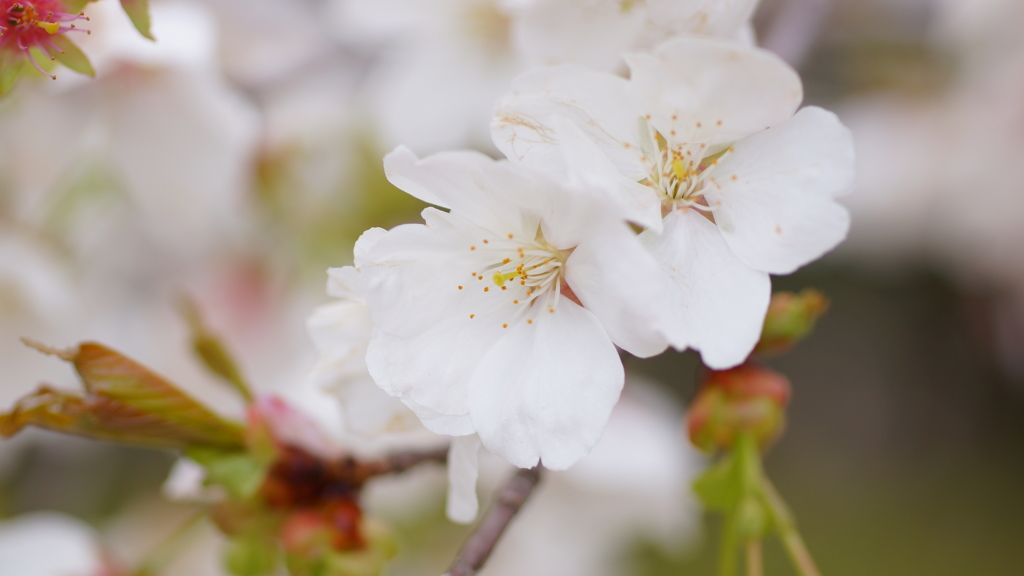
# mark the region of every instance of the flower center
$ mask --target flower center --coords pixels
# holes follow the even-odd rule
[[[640,119],[641,140],[649,175],[642,183],[655,189],[661,195],[664,215],[676,209],[693,208],[706,213],[711,210],[703,194],[706,185],[718,186],[713,175],[720,159],[732,152],[732,146],[715,151],[710,144],[714,134],[708,134],[701,123],[696,123],[684,135],[680,128],[673,126],[667,137],[652,126],[647,116]],[[673,125],[677,118],[672,116]]]
[[[30,49],[35,48],[48,58],[54,60],[52,53],[63,54],[63,50],[48,37],[52,35],[76,31],[89,33],[89,31],[77,29],[73,21],[90,19],[82,14],[72,14],[65,12],[60,4],[51,0],[23,1],[10,3],[0,0],[0,45],[13,47],[27,54],[33,65],[42,73],[55,79],[56,78],[41,68],[32,55]]]
[[[481,244],[472,246],[469,250],[482,251],[495,256],[480,269],[472,273],[475,282],[467,286],[459,286],[459,290],[482,290],[495,300],[490,310],[471,314],[472,319],[500,309],[516,308],[512,318],[501,323],[508,328],[508,323],[525,315],[529,324],[535,322],[530,312],[543,312],[554,313],[562,295],[575,299],[564,280],[564,265],[573,249],[561,250],[548,243],[539,229],[532,240],[520,240],[513,233],[499,239],[484,239]]]

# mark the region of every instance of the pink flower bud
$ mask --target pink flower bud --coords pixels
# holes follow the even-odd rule
[[[790,387],[788,380],[782,375],[752,364],[748,363],[738,367],[722,371],[710,371],[689,410],[688,430],[692,443],[708,452],[731,447],[739,432],[752,432],[761,447],[767,446],[782,433],[785,423],[785,409],[789,401]]]

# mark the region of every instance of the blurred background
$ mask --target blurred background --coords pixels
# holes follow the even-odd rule
[[[189,356],[188,327],[178,308],[184,294],[195,300],[212,328],[225,338],[257,390],[279,394],[336,428],[338,407],[307,381],[316,357],[303,328],[306,317],[325,297],[326,268],[350,264],[352,244],[364,229],[415,221],[423,205],[386,183],[379,159],[401,141],[421,154],[466,146],[494,153],[486,137],[490,105],[520,67],[509,40],[511,1],[475,0],[474,17],[454,28],[438,16],[457,1],[345,0],[162,0],[151,2],[155,44],[140,38],[113,0],[89,5],[91,36],[76,38],[98,71],[95,81],[61,70],[55,82],[30,70],[0,103],[0,405],[5,409],[42,382],[74,388],[71,369],[20,344],[20,335],[60,346],[96,339],[156,369],[224,414],[240,418],[243,405]],[[767,457],[768,471],[793,508],[824,575],[1015,574],[1024,560],[1024,126],[1024,1],[1013,0],[762,0],[754,19],[758,41],[800,69],[808,102],[836,111],[853,132],[858,146],[858,184],[845,202],[854,216],[850,238],[836,253],[774,284],[776,290],[822,289],[832,306],[810,339],[770,364],[791,378],[794,390],[787,433]],[[31,533],[68,533],[67,546],[88,557],[81,541],[102,543],[106,553],[128,564],[145,555],[195,508],[160,496],[174,455],[30,431],[0,443],[0,558]],[[681,491],[700,468],[700,458],[689,453],[670,465],[639,458],[617,486],[595,485],[601,464],[552,478],[521,519],[534,536],[511,536],[488,574],[546,574],[541,533],[582,560],[602,548],[599,568],[612,575],[713,574],[716,528]],[[371,488],[367,507],[396,526],[403,549],[392,574],[441,574],[466,530],[443,519],[444,473],[427,470]],[[619,418],[628,433],[685,450],[678,418],[695,389],[696,355],[669,353],[651,360],[627,359],[637,413]],[[218,537],[207,526],[191,537],[164,574],[218,574]],[[768,547],[768,573],[790,574],[780,547]],[[493,488],[504,469],[490,466],[481,493]],[[595,574],[583,561],[554,574]],[[615,529],[593,534],[586,527],[602,521]],[[677,513],[657,518],[666,500]]]

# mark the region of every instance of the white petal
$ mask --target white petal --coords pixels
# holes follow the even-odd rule
[[[775,274],[786,274],[822,256],[845,238],[849,227],[849,213],[833,199],[846,193],[853,184],[854,156],[852,137],[835,115],[819,108],[809,107],[803,109],[787,123],[737,142],[733,153],[723,158],[715,170],[715,186],[708,186],[704,195],[713,209],[716,222],[733,251],[745,262],[756,269]]]
[[[385,157],[385,168],[388,179],[399,188],[422,200],[444,207],[483,228],[501,234],[510,232],[520,234],[525,231],[535,231],[537,224],[536,218],[521,209],[521,193],[536,187],[530,174],[505,162],[498,162],[478,152],[442,152],[420,160],[405,147],[400,146]]]
[[[459,314],[468,298],[479,297],[478,291],[467,288],[474,278],[470,273],[481,271],[493,256],[484,254],[482,240],[488,232],[464,222],[456,216],[428,208],[423,213],[427,225],[409,224],[396,227],[381,238],[370,252],[360,274],[365,276],[367,300],[374,324],[383,332],[395,337],[406,338],[418,335]],[[482,249],[471,249],[478,243]],[[465,290],[458,290],[459,285],[466,286]]]
[[[417,337],[405,340],[382,334],[370,344],[366,358],[368,369],[375,382],[387,392],[400,398],[420,419],[427,428],[438,434],[465,434],[474,431],[469,417],[469,378],[479,359],[494,342],[495,336],[480,337],[479,331],[444,328],[427,332]]]
[[[354,265],[359,269],[367,260],[367,254],[387,232],[384,228],[374,227],[363,232],[357,240],[353,248],[354,256]]]
[[[372,326],[368,309],[364,303],[357,301],[341,301],[324,305],[316,308],[307,320],[306,325],[307,333],[320,355],[320,360],[315,370],[333,372],[339,370],[345,371],[349,364],[354,364],[353,368],[366,370],[362,357],[369,341]]]
[[[568,183],[581,191],[583,198],[573,198],[573,202],[584,202],[588,204],[600,202],[605,204],[616,218],[628,220],[646,228],[661,230],[661,199],[653,189],[623,175],[587,134],[577,125],[565,117],[552,117],[552,127],[562,156],[566,165],[565,175]]]
[[[307,331],[321,357],[313,373],[314,381],[338,399],[344,416],[344,426],[354,433],[365,437],[376,436],[389,432],[408,430],[416,425],[417,418],[400,400],[391,396],[374,382],[368,372],[365,359],[372,328],[367,306],[362,301],[342,301],[318,307],[307,321]]]
[[[644,22],[646,14],[641,3],[635,3],[631,8],[624,8],[624,3],[616,0],[599,2],[584,0],[548,0],[539,2],[532,2],[514,22],[513,33],[516,45],[530,67],[547,66],[568,63],[576,63],[600,70],[613,71],[621,62],[621,54],[631,47]]]
[[[581,128],[612,161],[621,173],[635,182],[647,177],[646,165],[641,161],[640,135],[637,125],[638,112],[630,108],[629,82],[615,75],[599,73],[577,66],[566,65],[550,68],[535,69],[516,78],[512,83],[513,92],[503,98],[496,104],[491,127],[494,143],[507,157],[553,173],[560,173],[564,167],[562,153],[557,150],[558,142],[552,124],[552,118],[563,115]]]
[[[494,306],[493,293],[484,293],[483,286],[492,287],[492,279],[478,280],[470,273],[482,271],[485,263],[495,257],[485,253],[479,240],[485,232],[452,215],[429,208],[423,212],[428,225],[409,224],[392,229],[374,245],[361,272],[366,278],[368,304],[377,334],[372,341],[366,358],[369,371],[378,385],[410,406],[432,431],[450,434],[448,417],[455,417],[458,425],[463,427],[468,411],[468,380],[477,363],[501,334],[501,324],[470,316],[482,315]],[[478,250],[469,250],[474,241],[482,247]]]
[[[743,362],[757,343],[770,298],[771,286],[768,274],[751,268],[734,255],[714,224],[694,210],[682,211],[677,210],[666,216],[664,232],[660,235],[645,231],[641,236],[672,285],[671,297],[664,302],[661,325],[674,347],[680,350],[692,348],[700,351],[704,363],[713,369],[724,369]]]
[[[509,327],[507,336],[501,339],[482,360],[472,378],[470,402],[473,422],[485,447],[519,467],[530,468],[541,460],[548,469],[565,469],[587,453],[596,444],[623,385],[623,369],[616,350],[595,315],[564,299],[553,314],[544,313],[533,324],[519,323]]]
[[[331,296],[352,300],[364,300],[365,288],[365,281],[358,271],[367,261],[367,255],[370,249],[376,244],[378,240],[386,235],[387,231],[381,228],[370,228],[361,234],[354,246],[354,266],[328,269],[327,293]]]
[[[84,574],[97,574],[105,572],[106,568],[98,535],[93,528],[73,517],[51,512],[35,512],[10,519],[0,524],[0,554],[5,574],[21,576],[50,576]]]
[[[651,122],[664,136],[675,133],[684,141],[692,136],[697,141],[730,142],[783,122],[790,118],[802,100],[802,85],[796,72],[778,57],[768,51],[723,40],[694,37],[681,37],[666,42],[650,53],[635,53],[625,57],[631,69],[631,85],[635,108],[639,114],[650,115]]]
[[[419,421],[413,412],[398,399],[391,396],[375,384],[369,373],[353,375],[338,383],[334,391],[340,402],[344,417],[345,428],[356,434],[367,438],[380,436],[387,433],[408,431],[419,427]]]
[[[446,510],[449,519],[458,523],[467,524],[474,521],[478,513],[479,505],[476,489],[477,478],[479,471],[479,451],[481,447],[481,442],[479,436],[475,434],[453,437],[448,454],[448,471],[449,483]]]
[[[420,161],[414,153],[402,144],[384,156],[384,165],[388,180],[397,187],[416,198],[424,202],[445,208],[451,207],[434,192],[430,183],[420,183],[421,179],[416,177],[418,172],[416,164]]]
[[[668,296],[666,284],[656,262],[628,227],[618,224],[605,227],[589,237],[576,248],[566,263],[566,281],[585,307],[596,315],[614,343],[637,357],[649,357],[663,352],[669,343],[658,329],[659,308]]]

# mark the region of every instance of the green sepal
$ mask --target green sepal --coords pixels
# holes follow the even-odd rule
[[[230,541],[225,553],[225,567],[229,573],[238,576],[260,576],[275,573],[281,561],[282,554],[278,544],[268,535],[247,534]]]
[[[243,500],[248,499],[256,495],[262,485],[268,469],[267,465],[249,453],[241,451],[226,452],[207,448],[194,448],[186,451],[186,455],[205,468],[207,473],[205,484],[223,486],[232,497]]]
[[[155,39],[151,32],[151,26],[149,6],[148,0],[121,0],[121,5],[123,9],[128,16],[139,33],[147,39],[155,41]]]
[[[90,77],[95,77],[95,72],[87,56],[69,39],[64,34],[53,34],[48,39],[59,48],[59,51],[50,55],[67,68],[71,70]]]
[[[252,402],[253,395],[238,366],[233,357],[219,338],[207,329],[197,306],[190,299],[186,298],[181,303],[182,313],[189,325],[192,341],[193,350],[203,363],[207,369],[228,383],[240,393],[247,402]]]
[[[73,14],[82,12],[87,4],[89,4],[91,0],[65,0],[63,2],[67,12]]]
[[[372,520],[368,520],[363,522],[363,531],[368,543],[364,549],[344,552],[331,551],[312,557],[295,554],[286,554],[286,564],[291,576],[377,576],[382,573],[387,562],[398,553],[398,545],[394,533],[383,524]]]
[[[4,95],[12,88],[26,63],[26,58],[21,54],[17,52],[9,50],[0,50],[0,95]]]
[[[743,480],[736,456],[735,451],[729,451],[716,463],[707,469],[694,483],[693,487],[696,495],[707,509],[726,512],[736,507],[743,496],[744,489]]]

